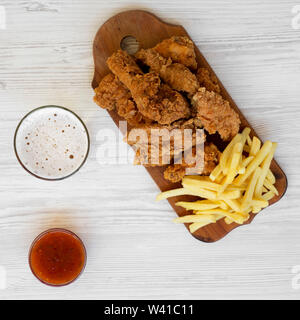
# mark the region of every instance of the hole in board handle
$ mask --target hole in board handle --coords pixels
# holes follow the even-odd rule
[[[131,36],[126,36],[121,40],[120,45],[121,49],[125,51],[129,54],[132,55],[136,53],[139,49],[140,45],[138,41],[135,37]]]

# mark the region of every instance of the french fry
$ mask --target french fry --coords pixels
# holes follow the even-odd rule
[[[191,233],[193,233],[197,231],[199,229],[211,223],[209,222],[197,222],[190,224],[189,229]],[[221,215],[215,215],[215,217],[216,221],[217,221],[223,218],[223,216]]]
[[[230,162],[229,167],[228,173],[225,181],[225,185],[231,184],[237,174],[237,168],[240,160],[242,156],[242,143],[236,143],[236,144],[233,148],[233,154]]]
[[[244,174],[245,172],[245,166],[243,166],[243,156],[241,156],[239,162],[237,172],[239,174]]]
[[[188,175],[184,177],[184,179],[188,179],[196,181],[204,181],[211,182],[211,178],[210,180],[209,176],[193,175]]]
[[[224,221],[225,221],[226,224],[230,224],[236,222],[229,217],[225,217]],[[245,216],[245,217],[241,219],[241,222],[243,222],[238,224],[241,224],[248,220],[249,218],[249,214],[248,214],[246,215]]]
[[[225,180],[225,177],[223,173],[221,172],[219,176],[215,179],[215,182],[221,184],[222,181]]]
[[[179,188],[177,189],[170,190],[168,191],[162,192],[156,196],[156,201],[158,201],[169,198],[170,197],[178,196],[183,195],[190,194],[189,191],[184,188]]]
[[[245,142],[246,144],[247,137],[249,137],[249,135],[251,131],[252,130],[248,127],[246,127],[242,132],[241,140],[242,146],[243,149]]]
[[[196,195],[202,198],[205,198],[209,200],[216,200],[217,198],[217,193],[214,191],[209,190],[195,186],[190,184],[184,183],[182,183],[183,187],[187,190],[187,194]]]
[[[223,213],[225,217],[227,217],[234,221],[234,222],[238,224],[242,224],[244,223],[246,219],[241,214],[237,213],[233,213],[226,211],[228,212]]]
[[[241,141],[242,136],[241,134],[237,134],[231,141],[225,149],[222,154],[220,158],[220,165],[222,169],[223,173],[226,173],[226,168],[227,162],[229,158],[230,154],[232,150],[232,149],[236,143]]]
[[[216,222],[216,218],[214,215],[210,214],[204,214],[202,215],[188,215],[176,218],[173,221],[176,223],[186,223],[203,222],[207,222],[209,223]]]
[[[229,210],[229,206],[224,202],[226,201],[219,201],[220,204],[219,207],[224,210]]]
[[[212,181],[215,181],[222,172],[222,169],[220,165],[217,165],[211,173],[210,176],[209,176]]]
[[[249,156],[242,161],[242,165],[243,167],[247,167],[249,164],[254,158],[254,156]]]
[[[270,151],[272,147],[272,142],[270,141],[266,141],[255,157],[250,163],[247,168],[245,174],[240,175],[234,180],[234,184],[237,185],[241,185],[256,169],[261,163]]]
[[[246,139],[248,145],[251,147],[252,143],[252,141],[249,135],[248,135]]]
[[[253,199],[251,203],[252,206],[253,204],[253,207],[257,207],[264,208],[268,206],[269,205],[268,201],[263,199],[264,200],[257,199]]]
[[[240,141],[242,149],[242,150],[246,152],[249,152],[250,149],[248,145],[246,145],[247,137],[248,139],[251,130],[249,129],[251,128],[245,127],[241,135],[241,143]]]
[[[176,203],[177,206],[180,206],[186,209],[187,210],[207,210],[216,208],[220,207],[220,203],[216,201],[217,202],[213,202],[208,200],[199,200],[201,201],[187,202],[181,201]]]
[[[272,191],[268,191],[268,192],[262,195],[262,199],[265,199],[263,200],[268,201],[272,199],[275,195],[276,194]]]
[[[262,169],[256,185],[254,195],[255,193],[255,197],[259,198],[262,194],[262,189],[269,170],[270,165],[274,155],[275,151],[277,147],[277,143],[272,143],[272,145],[271,149],[269,153],[263,161],[261,165],[261,167]]]
[[[183,178],[182,183],[183,186],[190,186],[197,187],[214,191],[218,191],[222,188],[221,187],[219,184],[209,181],[205,180],[207,179],[201,179],[204,177],[198,176],[197,176],[194,178],[192,178],[188,176],[187,176]],[[198,178],[197,180],[196,177]]]
[[[193,233],[197,231],[199,229],[211,223],[212,222],[193,222],[195,223],[191,223],[189,226],[189,229],[191,233]]]
[[[260,212],[262,209],[263,208],[257,207],[253,207],[252,213],[256,214]]]
[[[216,193],[211,194],[208,190],[198,190],[194,191],[186,188],[177,188],[179,189],[175,189],[163,192],[157,195],[156,200],[157,201],[163,200],[172,197],[184,195],[190,195],[197,196],[203,198],[207,195],[215,197],[214,200],[216,197]]]
[[[261,146],[261,142],[258,138],[254,136],[252,142],[251,148],[249,152],[250,157],[251,156],[255,156],[258,152],[259,151]]]
[[[260,174],[261,174],[262,169],[259,167],[257,167],[252,175],[248,186],[246,190],[245,194],[242,199],[241,206],[242,210],[245,209],[252,199],[255,189],[256,184]]]
[[[216,197],[216,200],[235,199],[239,199],[240,198],[242,193],[241,192],[240,190],[234,190],[232,191],[226,191]]]
[[[267,173],[267,179],[273,184],[275,184],[276,180],[276,179],[272,171],[269,169]]]
[[[230,224],[234,222],[233,220],[228,217],[224,217],[226,218],[224,220],[226,224]]]
[[[270,183],[266,178],[264,181],[264,184],[263,184],[267,189],[271,191],[276,195],[280,194],[278,192],[278,191],[274,185]]]
[[[204,210],[195,210],[195,214],[198,215],[204,216],[209,215],[224,215],[224,213],[228,211],[225,210],[220,208],[214,208],[216,209]]]
[[[227,204],[228,204],[228,206],[232,209],[237,212],[240,212],[241,211],[241,207],[239,203],[236,199],[227,199],[223,201]]]
[[[243,222],[242,223],[246,222],[250,217],[250,214],[249,213],[245,213],[247,214],[243,215]],[[250,212],[251,212],[251,211],[250,210]]]
[[[247,186],[248,185],[244,185],[244,184],[240,186],[236,186],[231,184],[226,188],[226,191],[234,191],[238,190],[241,191],[245,191]]]

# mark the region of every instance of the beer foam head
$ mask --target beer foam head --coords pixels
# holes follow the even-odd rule
[[[26,170],[40,178],[54,180],[65,178],[78,170],[86,159],[89,149],[89,138],[87,130],[85,126],[79,118],[72,112],[64,108],[53,106],[45,106],[32,111],[21,121],[15,135],[15,148],[18,159]]]

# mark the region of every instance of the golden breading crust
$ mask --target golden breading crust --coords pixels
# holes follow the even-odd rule
[[[136,105],[129,90],[118,80],[116,76],[111,73],[102,79],[99,85],[95,90],[94,101],[101,107],[108,110],[116,110],[120,116],[124,118],[132,126],[139,126],[139,125],[153,122],[143,116],[138,110]]]
[[[198,144],[204,144],[206,137],[203,131],[196,134],[197,125],[191,121],[185,121],[187,122],[178,123],[174,126],[170,126],[154,124],[131,129],[124,140],[135,149],[135,164],[149,166],[162,166],[171,163],[173,158],[179,157],[186,147],[190,148]],[[184,130],[186,129],[191,129],[188,135]]]
[[[153,49],[141,49],[136,55],[137,59],[142,61],[145,64],[150,67],[151,70],[159,74],[163,81],[168,84],[172,88],[176,90],[186,92],[190,94],[194,94],[197,90],[199,88],[199,84],[196,77],[187,67],[182,64],[178,63],[172,63],[172,59],[165,58]]]
[[[193,96],[192,101],[193,106],[196,112],[196,117],[200,119],[205,129],[209,134],[213,134],[218,132],[223,140],[227,141],[231,139],[238,133],[240,125],[240,120],[239,116],[231,107],[228,101],[224,100],[220,95],[214,92],[208,91],[204,88],[200,88],[197,93]]]
[[[128,89],[111,73],[102,79],[95,91],[94,101],[101,107],[108,110],[113,110],[117,108],[118,103],[122,102],[130,105],[129,109],[135,109],[134,102],[130,93]]]
[[[141,70],[136,64],[132,57],[129,56],[126,52],[119,50],[110,57],[108,58],[107,63],[109,68],[130,91],[139,111],[147,118],[156,121],[161,124],[169,124],[176,120],[189,117],[190,113],[189,105],[183,96],[176,91],[171,89],[168,85],[162,84],[158,74],[151,72],[144,75]]]
[[[120,50],[118,50],[110,56],[107,60],[107,64],[109,68],[118,78],[129,90],[132,85],[132,81],[134,81],[136,75],[143,75],[143,73],[134,60],[131,56],[124,51]]]
[[[161,83],[159,76],[155,73],[150,72],[141,76],[136,76],[131,91],[136,102],[139,110],[145,117],[152,119],[160,124],[169,124],[179,119],[185,118],[189,117],[191,111],[187,102],[177,91],[171,89],[168,85]]]
[[[204,166],[202,172],[198,172],[199,174],[204,175],[209,175],[216,166],[218,164],[220,156],[221,153],[213,143],[205,143],[204,148]],[[167,167],[165,171],[164,172],[164,178],[174,183],[181,181],[184,176],[185,176],[187,168],[191,168],[196,165],[189,165],[185,163],[183,158],[183,163],[181,164],[173,164]],[[194,152],[195,148],[193,148]]]
[[[197,79],[199,83],[200,87],[204,87],[209,91],[213,91],[217,93],[220,93],[220,89],[217,78],[212,74],[210,73],[208,69],[204,68],[198,68],[196,75]]]
[[[188,38],[184,36],[174,36],[170,38],[165,40],[164,40],[156,45],[154,48],[159,54],[166,58],[170,58],[174,61],[182,64],[190,68],[195,69],[197,68],[196,55],[194,49],[194,45],[192,41]]]

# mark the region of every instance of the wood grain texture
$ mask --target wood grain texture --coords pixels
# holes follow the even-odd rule
[[[103,77],[107,75],[110,71],[107,66],[106,61],[113,53],[120,49],[123,39],[130,36],[135,38],[142,49],[152,48],[160,42],[173,36],[189,36],[182,26],[165,23],[156,16],[144,10],[128,10],[115,15],[107,20],[100,28],[96,34],[93,46],[93,53],[95,68],[94,77],[92,83],[94,89],[98,86]],[[197,230],[192,235],[199,240],[206,242],[214,242],[221,239],[237,227],[242,226],[236,223],[226,224],[223,218],[215,223],[210,224]],[[272,198],[269,202],[270,206],[280,200],[285,193],[287,188],[287,179],[285,174],[275,160],[272,160],[271,169],[277,179],[275,185],[278,191],[278,195]],[[151,167],[145,167],[161,191],[169,190],[181,187],[181,183],[172,183],[164,179],[164,171],[167,166]],[[222,97],[228,101],[233,109],[238,113],[241,120],[241,130],[247,127],[251,128],[250,137],[258,136],[222,84],[218,79]],[[193,201],[194,198],[189,196],[169,197],[168,201],[179,217],[189,213],[183,208],[176,206],[177,201]],[[195,45],[195,50],[198,67],[203,67],[209,70],[209,72],[217,78],[214,72],[198,48]],[[115,110],[107,111],[117,126],[119,126],[119,122],[123,120]],[[224,150],[228,143],[215,139],[211,136],[212,141],[218,146],[220,150]],[[257,215],[250,213],[250,218],[243,224],[249,224]],[[188,230],[189,224],[185,224]]]
[[[110,299],[142,298],[205,299],[209,298],[298,299],[300,292],[292,288],[292,267],[300,264],[299,166],[300,150],[299,134],[300,130],[300,77],[300,31],[291,28],[291,10],[296,1],[262,0],[231,1],[211,0],[188,0],[183,2],[167,0],[122,1],[76,0],[20,1],[1,0],[0,4],[7,8],[7,30],[0,30],[0,262],[7,270],[7,290],[0,290],[0,299]],[[259,136],[280,143],[275,157],[288,176],[289,186],[286,196],[258,216],[252,223],[235,230],[221,241],[209,244],[196,241],[185,231],[183,226],[173,224],[174,213],[167,202],[154,203],[158,189],[144,169],[130,164],[114,165],[99,165],[97,159],[97,149],[102,142],[97,134],[100,127],[114,128],[114,124],[105,111],[98,108],[92,101],[93,92],[90,85],[93,75],[92,43],[99,26],[116,13],[127,9],[140,9],[149,10],[165,21],[184,26]],[[54,184],[35,179],[26,173],[19,165],[14,155],[12,145],[14,130],[21,117],[34,107],[47,104],[58,104],[71,108],[86,122],[93,142],[89,159],[81,171],[69,179]],[[78,233],[86,244],[88,253],[87,267],[81,278],[70,286],[58,290],[41,285],[30,272],[27,262],[27,252],[31,242],[38,233],[52,226],[66,227]]]

